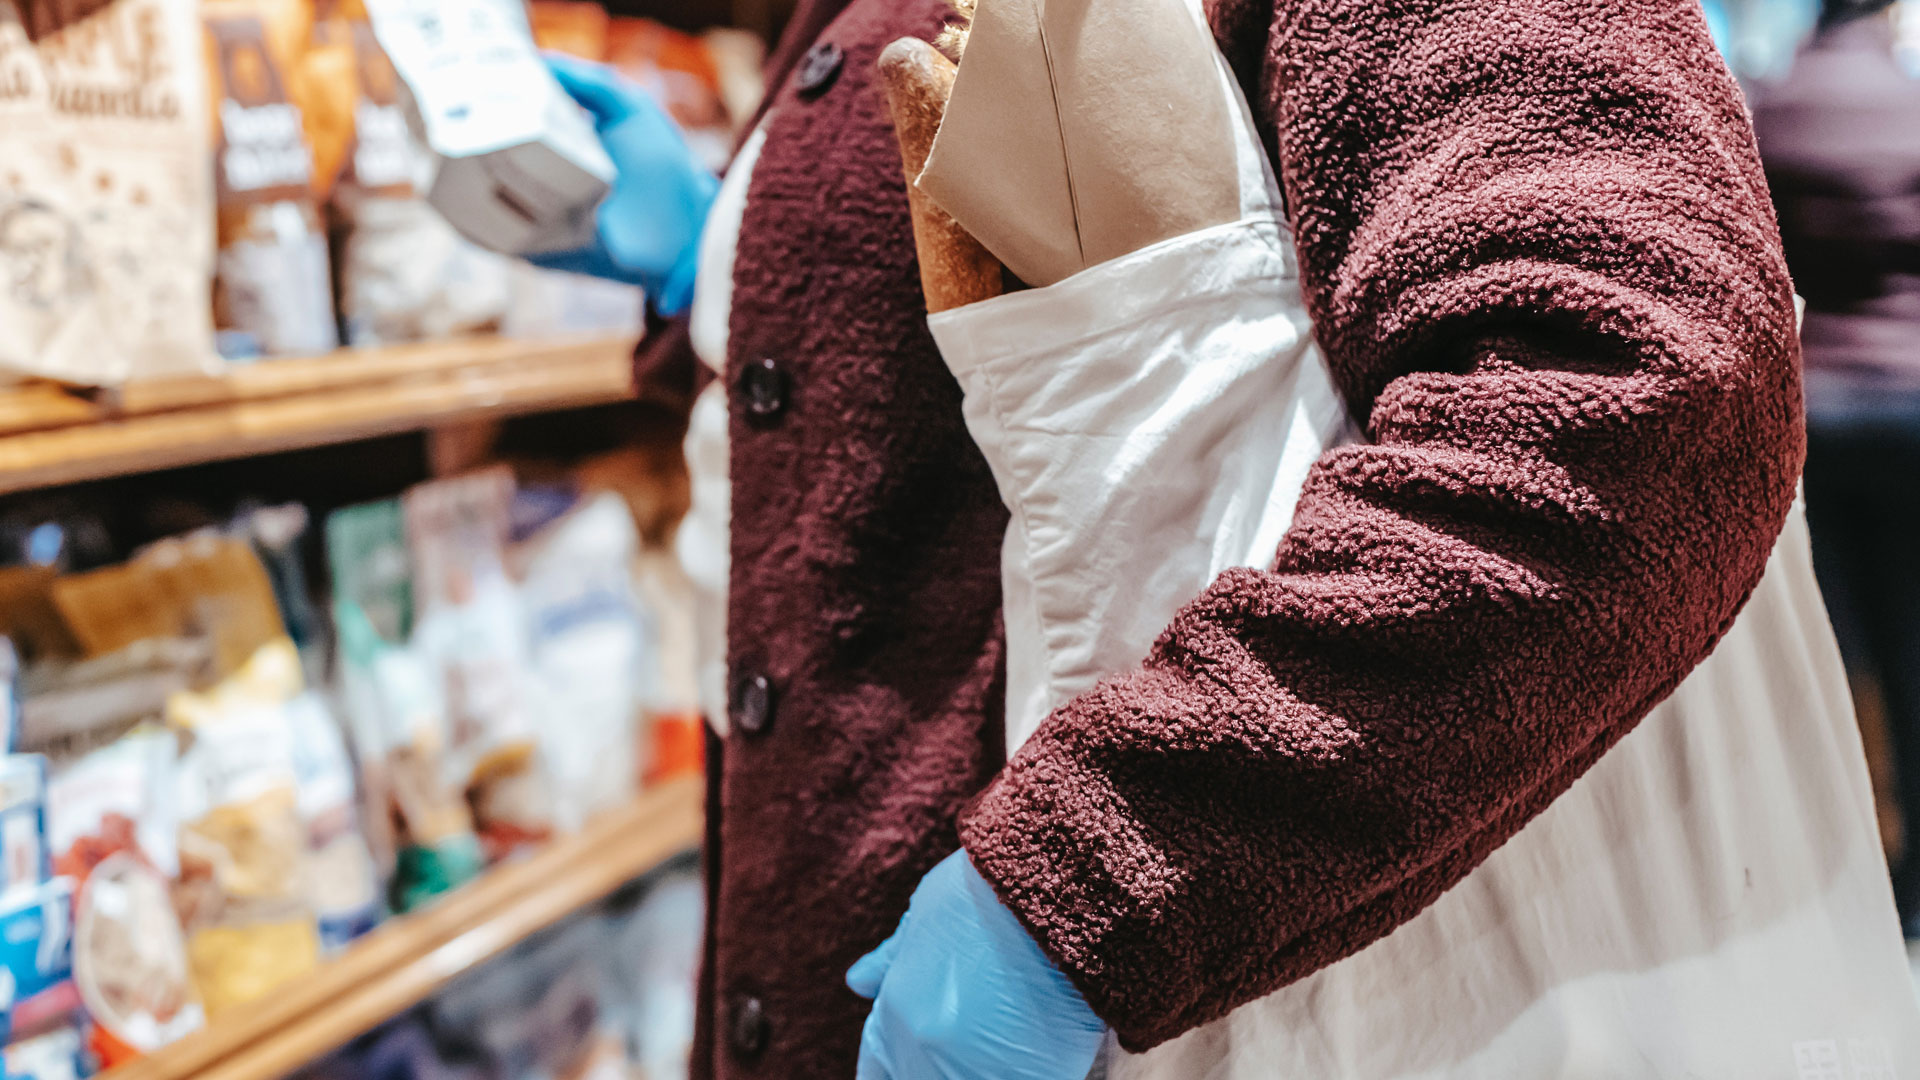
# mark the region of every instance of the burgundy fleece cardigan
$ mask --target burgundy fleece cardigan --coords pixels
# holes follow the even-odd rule
[[[1756,583],[1791,500],[1803,449],[1791,292],[1742,102],[1690,0],[1222,0],[1211,16],[1281,173],[1316,331],[1341,391],[1372,443],[1329,452],[1312,473],[1271,571],[1229,571],[1178,615],[1144,663],[1064,706],[1003,769],[999,550],[1007,514],[961,420],[960,394],[926,332],[898,158],[871,67],[887,40],[934,33],[947,14],[936,0],[819,0],[796,17],[749,193],[735,272],[731,357],[733,737],[712,746],[708,859],[711,920],[694,1069],[700,1077],[850,1078],[866,1004],[842,987],[844,968],[888,934],[922,873],[959,843],[1130,1048],[1150,1047],[1363,948],[1430,904],[1581,775],[1708,652]]]

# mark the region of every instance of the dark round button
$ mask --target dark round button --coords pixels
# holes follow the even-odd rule
[[[728,1025],[729,1044],[736,1055],[745,1060],[755,1060],[765,1051],[770,1040],[770,1024],[761,1001],[752,996],[739,996],[732,1000]]]
[[[783,368],[773,359],[764,358],[747,363],[740,377],[740,386],[748,413],[753,418],[764,421],[777,417],[785,410],[788,399],[789,379]]]
[[[815,97],[825,92],[835,81],[844,63],[844,52],[839,46],[831,42],[824,41],[815,44],[801,59],[796,70],[795,79],[797,91],[804,97]]]
[[[758,673],[747,673],[735,680],[730,719],[736,729],[747,734],[757,734],[766,730],[772,723],[775,704],[775,693],[772,681],[768,676]]]

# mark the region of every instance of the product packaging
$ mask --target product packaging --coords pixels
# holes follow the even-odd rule
[[[435,161],[409,128],[399,78],[364,17],[344,23],[354,62],[343,84],[352,92],[352,141],[333,199],[341,320],[348,345],[369,346],[438,339],[496,329],[507,311],[513,261],[480,248],[459,235],[425,199]]]
[[[46,802],[47,792],[47,761],[40,754],[9,754],[0,759],[0,891],[34,887],[45,881],[51,873],[51,860],[47,842]]]
[[[0,208],[0,310],[0,369],[87,385],[114,385],[138,376],[217,370],[208,308],[213,256],[213,195],[206,163],[207,114],[196,0],[116,0],[103,9],[38,41],[30,41],[14,4],[0,1]]]
[[[73,956],[74,979],[90,1022],[88,1048],[104,1069],[120,1065],[166,1045],[202,1026],[203,1013],[193,994],[186,943],[174,910],[167,879],[133,849],[122,849],[99,861],[81,882],[75,912]]]
[[[433,669],[408,643],[413,621],[411,568],[399,502],[389,501],[335,510],[326,521],[342,697],[358,757],[362,789],[366,797],[368,834],[376,856],[389,870],[389,903],[402,913],[473,877],[483,862],[463,792],[449,781],[445,762],[448,734],[442,689]]]
[[[322,951],[336,951],[374,926],[380,918],[381,903],[372,859],[360,828],[353,766],[337,723],[319,694],[306,690],[282,708],[292,750],[298,810],[306,831],[305,892],[308,905],[316,916]]]
[[[80,1080],[93,1074],[80,1028],[67,1024],[44,1034],[10,1043],[0,1055],[6,1080]]]
[[[540,716],[539,743],[555,797],[555,824],[564,831],[576,830],[595,813],[626,804],[634,796],[639,772],[639,740],[643,699],[655,653],[654,632],[636,592],[631,565],[638,543],[631,513],[619,495],[601,494],[547,527],[524,546],[525,569],[520,587]]]
[[[508,337],[536,339],[585,334],[638,336],[644,328],[645,293],[635,286],[596,277],[542,268],[518,261],[510,267],[511,291],[501,330]],[[603,7],[591,0],[534,0],[529,9],[533,38],[540,49],[565,53],[598,62],[605,57],[611,20]]]
[[[55,878],[38,884],[9,889],[0,894],[0,981],[8,993],[9,1038],[64,1026],[80,999],[73,986],[74,939],[72,917],[76,886],[71,878]]]
[[[549,837],[553,826],[552,795],[540,763],[531,707],[527,643],[516,590],[507,573],[505,549],[513,478],[505,467],[418,485],[404,496],[407,539],[415,572],[419,612],[413,641],[444,687],[448,723],[447,776],[465,791],[480,837],[492,859]]]
[[[285,707],[301,690],[301,670],[292,643],[282,639],[260,649],[248,663],[206,693],[180,693],[168,702],[168,723],[185,743],[176,771],[180,874],[174,897],[184,925],[195,988],[210,1017],[261,996],[319,963],[319,928],[309,900],[307,832],[300,813],[294,730]]]
[[[203,8],[215,101],[215,172],[218,201],[218,272],[213,303],[221,350],[229,358],[322,353],[337,346],[325,233],[314,194],[314,159],[301,109],[289,90],[290,48],[273,49],[258,6],[246,0],[205,0]],[[305,48],[307,21],[300,20],[292,36],[292,49]]]
[[[590,120],[555,81],[535,50],[523,9],[517,0],[373,0],[368,9],[376,35],[410,91],[411,115],[439,162],[429,199],[463,235],[488,249],[514,255],[561,251],[583,246],[593,235],[596,208],[609,189],[614,172]]]

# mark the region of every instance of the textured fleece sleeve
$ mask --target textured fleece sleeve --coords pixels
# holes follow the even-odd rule
[[[1178,615],[1138,671],[1107,681],[1056,711],[962,818],[963,840],[977,865],[1132,1049],[1148,1048],[1360,949],[1418,913],[1561,793],[1704,658],[1758,580],[1791,501],[1803,451],[1791,292],[1743,106],[1691,0],[1277,0],[1227,0],[1214,17],[1277,153],[1317,333],[1340,387],[1373,442],[1328,452],[1313,470],[1271,571],[1228,571]]]

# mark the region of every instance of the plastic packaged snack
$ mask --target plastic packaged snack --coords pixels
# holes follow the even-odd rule
[[[531,647],[530,656],[541,719],[538,726],[542,756],[552,782],[556,823],[562,830],[576,830],[595,813],[623,805],[635,795],[639,773],[639,743],[642,707],[655,652],[653,628],[635,590],[631,563],[639,543],[630,510],[618,495],[601,494],[547,527],[524,545],[525,567],[520,589]]]
[[[151,726],[138,728],[106,745],[70,761],[54,763],[50,771],[47,800],[47,830],[55,874],[84,879],[92,867],[115,852],[132,850],[169,879],[178,871],[173,774],[177,752],[173,734]]]
[[[72,984],[74,952],[72,916],[76,886],[71,878],[55,878],[38,884],[11,889],[0,895],[0,984],[6,991],[9,1035],[31,1033],[59,1026],[79,1001]]]
[[[404,498],[408,544],[413,557],[419,610],[413,641],[444,687],[448,723],[447,766],[449,779],[465,791],[479,835],[490,857],[498,858],[520,846],[546,839],[553,827],[552,795],[539,759],[532,709],[526,637],[516,590],[507,573],[505,544],[513,477],[504,467],[415,486]]]
[[[338,725],[319,695],[308,690],[287,703],[282,712],[292,747],[298,810],[306,831],[305,891],[308,905],[316,916],[322,949],[333,952],[373,927],[380,920],[381,902],[373,862],[359,825],[354,770]]]
[[[327,521],[328,554],[332,569],[341,694],[361,769],[360,780],[366,799],[368,833],[378,859],[389,868],[389,903],[402,913],[472,877],[483,863],[463,792],[449,781],[445,758],[448,735],[443,691],[432,667],[407,644],[413,622],[413,591],[401,509],[397,500],[338,509]]]
[[[318,964],[320,929],[310,904],[307,832],[300,811],[294,728],[285,706],[300,693],[302,680],[297,653],[285,638],[260,649],[252,660],[206,693],[182,692],[168,701],[168,723],[185,742],[176,770],[180,873],[174,899],[184,925],[195,988],[210,1017],[268,992]]]
[[[0,294],[0,369],[89,385],[113,385],[133,377],[218,369],[208,314],[208,287],[213,261],[213,196],[205,161],[207,138],[200,33],[194,0],[116,0],[101,11],[31,43],[14,4],[0,1],[0,103],[0,280],[13,283]]]
[[[73,953],[74,980],[91,1023],[89,1046],[104,1068],[110,1068],[162,1047],[200,1027],[204,1018],[190,979],[186,944],[172,904],[167,879],[132,849],[115,852],[97,863],[80,883],[75,913]]]
[[[207,0],[203,7],[215,104],[215,170],[218,211],[218,250],[214,308],[221,352],[230,358],[321,353],[338,346],[325,233],[314,194],[314,159],[301,108],[288,90],[289,50],[270,48],[268,31],[255,6],[240,0]],[[295,30],[295,48],[304,48],[306,33]]]

